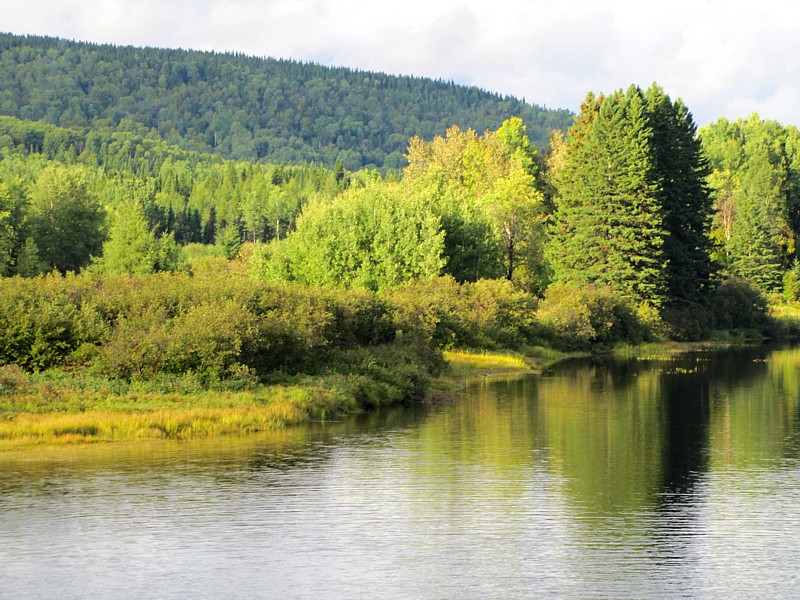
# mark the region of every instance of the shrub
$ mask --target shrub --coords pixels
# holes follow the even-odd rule
[[[15,393],[22,391],[28,387],[28,377],[20,366],[15,364],[9,364],[0,366],[0,395]]]
[[[713,318],[712,311],[709,307],[693,302],[683,301],[685,302],[672,302],[663,310],[663,319],[669,339],[682,341],[694,341],[707,338],[711,331]]]
[[[73,276],[63,277],[57,274],[30,279],[24,279],[17,277],[0,280],[0,363],[15,363],[30,371],[45,369],[61,363],[77,348],[84,343],[98,343],[106,334],[100,316],[90,302],[91,287],[85,279]]]
[[[517,289],[508,280],[480,280],[474,283],[459,284],[450,276],[417,281],[392,292],[387,296],[393,308],[398,330],[407,336],[414,331],[438,348],[445,349],[456,347],[517,348],[532,341],[537,332],[535,316],[536,300],[530,295]]]
[[[761,292],[744,280],[732,278],[723,282],[717,289],[713,297],[712,305],[715,329],[764,329],[768,324],[767,301]]]
[[[609,288],[592,285],[581,288],[575,288],[557,284],[548,289],[537,313],[538,320],[548,333],[554,344],[566,350],[587,350],[596,346],[603,346],[619,341],[639,343],[646,332],[629,305]]]

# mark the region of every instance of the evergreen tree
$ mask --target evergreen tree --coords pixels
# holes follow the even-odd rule
[[[231,222],[218,232],[216,240],[216,245],[222,249],[224,254],[229,260],[233,260],[237,255],[242,245],[242,239],[239,227]]]
[[[608,285],[630,301],[664,305],[667,285],[664,269],[664,240],[666,236],[660,195],[662,190],[657,179],[652,148],[653,131],[650,126],[643,94],[638,88],[632,87],[625,92],[619,91],[608,97],[588,95],[574,126],[569,131],[560,172],[556,174],[558,191],[549,254],[557,281],[574,286],[596,283]]]
[[[48,267],[40,259],[38,249],[32,237],[27,237],[19,251],[17,259],[16,274],[25,277],[33,277],[46,272]]]
[[[708,321],[706,306],[714,266],[710,258],[708,235],[711,203],[705,183],[708,168],[695,135],[695,127],[691,115],[681,101],[673,102],[656,84],[645,93],[635,85],[606,97],[589,95],[564,143],[558,144],[551,162],[556,171],[550,175],[557,189],[549,255],[558,281],[575,286],[597,283],[606,284],[633,303],[655,306],[672,322],[674,335],[697,336]],[[691,311],[693,323],[680,321]]]
[[[749,281],[761,290],[768,291],[777,291],[781,287],[784,270],[781,264],[781,253],[773,234],[768,208],[757,196],[743,195],[737,203],[737,216],[732,228],[731,237],[728,245],[731,259],[731,269],[733,273]]]
[[[681,100],[671,101],[661,88],[654,84],[645,94],[653,133],[652,143],[654,162],[654,177],[660,182],[663,225],[666,232],[663,248],[664,252],[667,302],[674,313],[674,318],[680,319],[683,311],[693,305],[704,307],[708,302],[712,274],[717,270],[711,258],[710,224],[713,208],[713,201],[706,183],[710,170],[697,135],[697,129],[690,113]]]

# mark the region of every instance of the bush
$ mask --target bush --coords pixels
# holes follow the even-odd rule
[[[412,332],[416,332],[438,348],[445,349],[456,347],[507,348],[516,349],[532,341],[537,332],[535,317],[536,300],[530,295],[516,289],[511,282],[504,280],[480,280],[474,283],[458,284],[450,275],[418,281],[393,291],[387,297],[393,309],[398,331],[407,336]]]
[[[715,329],[758,329],[763,331],[768,325],[767,301],[761,292],[744,280],[732,278],[723,282],[717,289],[713,297],[712,304],[714,323]]]
[[[91,302],[92,285],[86,278],[53,274],[31,279],[17,277],[0,279],[0,363],[15,363],[29,371],[45,369],[63,363],[75,349],[86,343],[99,343],[107,333],[100,315]]]
[[[707,338],[711,332],[713,319],[712,310],[708,307],[692,302],[672,302],[664,309],[663,320],[666,327],[667,334],[670,339],[681,341],[694,341]]]
[[[646,331],[629,305],[609,288],[592,285],[576,288],[555,284],[548,289],[537,313],[538,320],[556,346],[566,350],[586,350],[595,347],[623,341],[633,343],[641,342],[645,335]]]
[[[800,262],[796,259],[789,270],[785,274],[783,278],[783,294],[785,299],[790,302],[795,302],[800,300]]]

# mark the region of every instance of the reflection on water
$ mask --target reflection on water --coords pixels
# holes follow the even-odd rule
[[[0,455],[0,598],[129,598],[576,597],[790,597],[796,595],[800,550],[800,351],[750,349],[633,361],[575,361],[537,378],[475,382],[459,402],[443,406],[396,409],[343,421],[261,436],[180,443],[143,443]]]

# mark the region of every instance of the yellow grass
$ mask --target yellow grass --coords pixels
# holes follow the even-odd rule
[[[81,443],[141,439],[183,439],[230,434],[244,434],[280,428],[307,421],[314,417],[323,417],[343,411],[344,398],[335,389],[286,386],[273,386],[268,388],[262,388],[258,394],[251,392],[228,392],[215,395],[212,401],[208,396],[197,398],[166,395],[157,399],[149,396],[146,409],[132,407],[143,399],[126,397],[78,412],[60,412],[56,411],[7,413],[0,417],[0,450],[20,445]],[[117,408],[105,408],[110,404]]]
[[[270,404],[261,408],[192,408],[181,410],[162,410],[140,413],[99,411],[88,411],[83,413],[19,414],[0,422],[0,445],[7,441],[34,443],[63,443],[153,438],[172,439],[182,439],[222,434],[243,434],[286,426],[307,419],[307,413],[299,404],[281,403]]]
[[[519,355],[507,353],[463,350],[450,350],[444,352],[444,357],[450,368],[452,374],[458,377],[486,374],[501,371],[529,371],[530,367],[524,358]]]

